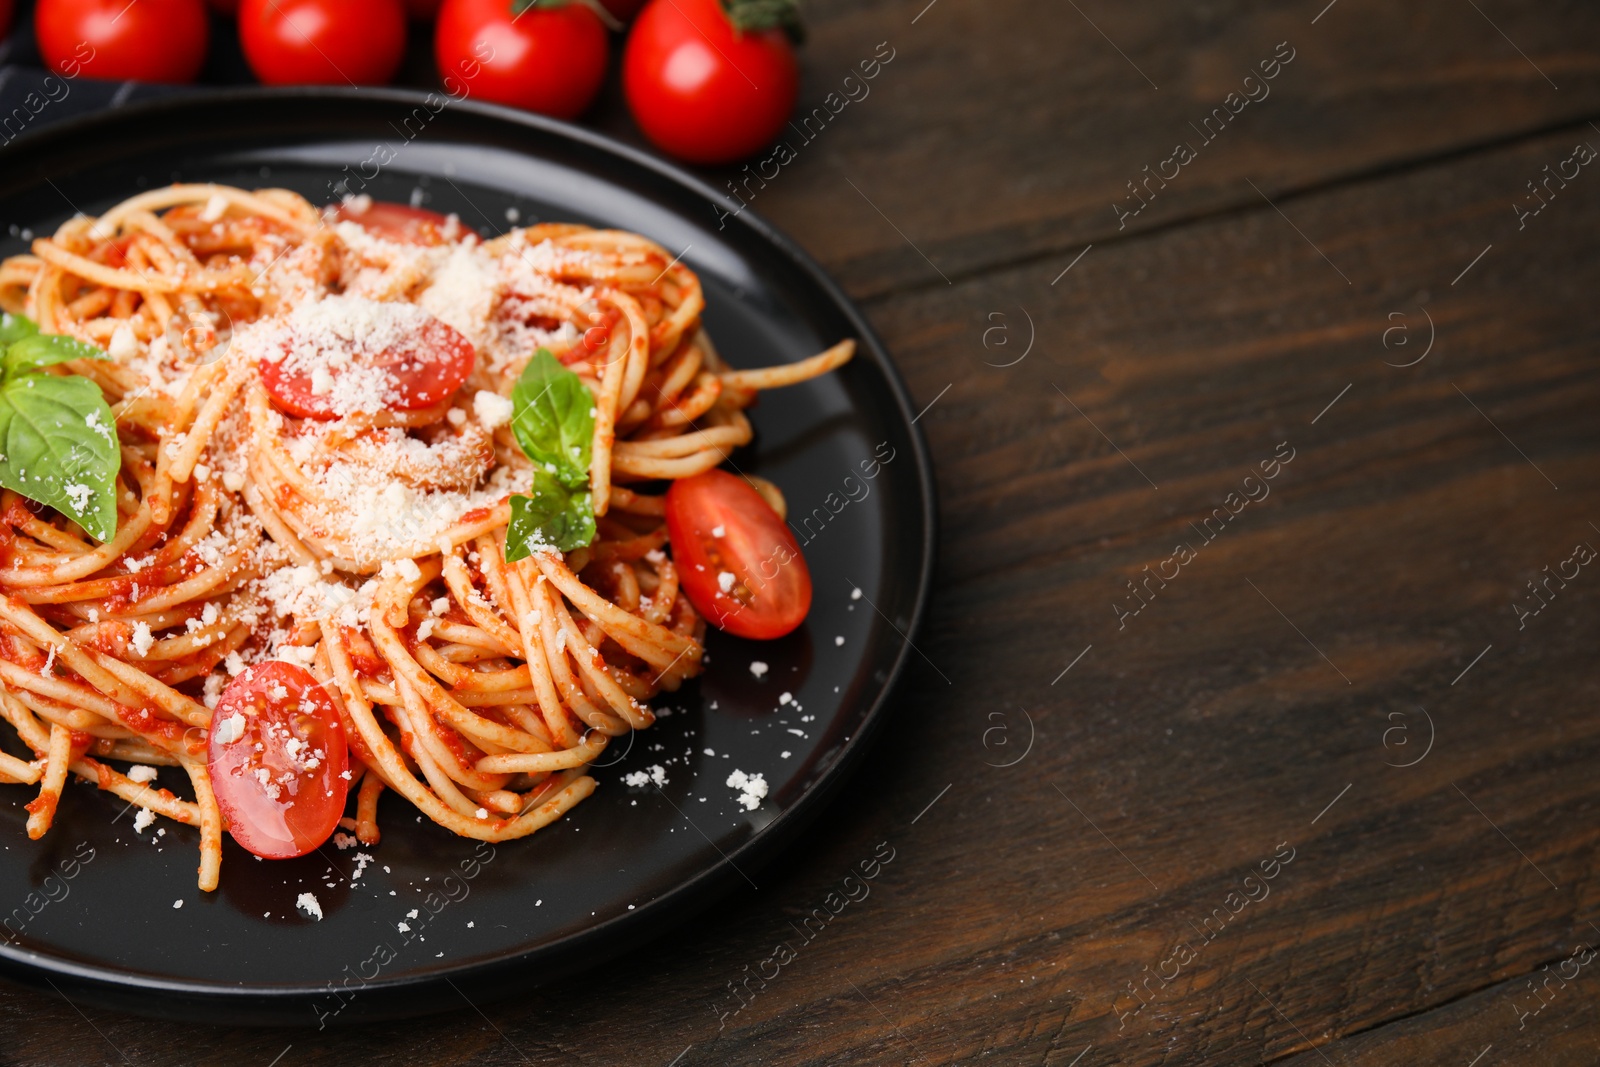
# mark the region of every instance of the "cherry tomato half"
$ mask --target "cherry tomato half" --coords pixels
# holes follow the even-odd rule
[[[132,5],[123,0],[40,0],[35,11],[35,31],[41,55],[53,70],[70,77],[81,73],[97,79],[174,83],[191,82],[199,72],[205,57],[210,30],[203,0],[144,0]]]
[[[713,470],[673,482],[666,495],[666,521],[681,584],[694,607],[713,625],[737,636],[759,639],[779,638],[797,628],[810,610],[813,583],[797,542],[781,518],[745,480],[724,471]]]
[[[657,146],[678,157],[701,164],[727,163],[746,157],[772,142],[788,120],[798,95],[799,67],[789,38],[778,28],[741,33],[730,21],[719,0],[653,0],[638,16],[627,42],[623,63],[623,84],[627,103],[642,132]]]
[[[272,661],[248,667],[227,686],[213,711],[208,742],[208,766],[213,789],[232,836],[243,847],[262,858],[283,859],[307,854],[329,838],[344,810],[348,786],[346,741],[336,706],[321,685],[306,669],[283,661]]]
[[[374,201],[360,211],[350,202],[343,203],[337,210],[338,219],[356,222],[375,237],[398,243],[435,246],[450,243],[453,238],[448,235],[452,229],[447,216],[432,211],[387,202]],[[453,229],[460,231],[459,221]]]
[[[271,85],[305,84],[376,85],[389,82],[402,60],[406,37],[406,13],[402,0],[241,0],[238,17],[241,45],[251,68],[263,83]]]
[[[514,15],[510,0],[445,0],[438,17],[435,39],[436,60],[448,91],[456,78],[473,97],[544,113],[558,118],[573,119],[590,105],[602,84],[608,60],[608,36],[600,17],[580,0],[552,7],[536,5]]]
[[[427,315],[416,333],[404,342],[370,355],[357,352],[341,367],[329,369],[329,379],[319,383],[313,369],[288,358],[260,361],[261,380],[276,406],[291,415],[324,420],[339,419],[335,404],[342,375],[380,369],[389,377],[383,393],[390,410],[411,411],[434,406],[449,398],[466,380],[476,364],[476,349],[462,334],[440,320]],[[287,353],[295,348],[293,337],[284,346]]]

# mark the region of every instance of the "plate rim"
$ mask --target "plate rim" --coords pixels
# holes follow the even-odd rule
[[[930,453],[912,407],[910,393],[886,346],[858,306],[806,250],[751,207],[729,217],[789,260],[846,319],[884,378],[910,442],[921,505],[920,559],[909,623],[884,681],[862,716],[860,728],[840,745],[837,756],[783,813],[712,864],[637,909],[585,927],[533,948],[509,951],[485,959],[402,976],[379,977],[360,986],[369,1004],[458,978],[468,980],[516,969],[530,970],[546,956],[555,965],[538,967],[539,977],[551,980],[598,966],[665,933],[717,901],[742,857],[758,867],[771,859],[780,846],[806,830],[861,761],[887,719],[927,616],[938,553],[938,498]],[[11,143],[5,157],[17,172],[29,166],[29,158],[126,120],[139,120],[232,102],[255,104],[273,101],[358,101],[420,106],[441,93],[394,87],[295,86],[177,92],[73,117],[23,133]],[[167,993],[229,1009],[244,1007],[249,1000],[265,1001],[266,1014],[275,1015],[290,1004],[326,995],[326,985],[227,983],[144,974],[65,959],[0,942],[0,966],[13,980],[60,977],[114,994],[124,1010],[141,1011],[128,997]],[[722,195],[707,181],[669,161],[596,130],[538,114],[476,100],[450,98],[450,106],[484,118],[569,140],[681,187],[714,206]],[[350,1022],[369,1022],[386,1016],[382,1010],[356,1013]],[[574,965],[571,958],[596,941],[600,949]]]

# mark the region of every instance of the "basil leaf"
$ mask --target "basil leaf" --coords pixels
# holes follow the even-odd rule
[[[30,319],[25,316],[8,313],[2,313],[0,317],[0,344],[9,344],[38,333],[38,326]]]
[[[108,360],[108,354],[98,347],[64,335],[47,335],[34,333],[14,342],[6,350],[0,370],[5,378],[53,364],[79,359]]]
[[[521,448],[537,469],[543,469],[573,489],[588,486],[595,418],[595,399],[578,375],[565,367],[547,350],[541,348],[528,363],[512,391],[513,414],[512,430]]]
[[[588,546],[597,534],[591,494],[587,488],[575,490],[544,470],[535,468],[532,495],[528,497],[517,495],[511,497],[512,515],[507,534],[506,559],[512,561],[524,558],[536,550],[553,548],[564,553]]]
[[[86,377],[25,374],[0,384],[0,485],[65,514],[101,542],[110,541],[116,531],[115,479],[120,466],[120,452],[114,426],[114,418],[97,385]]]

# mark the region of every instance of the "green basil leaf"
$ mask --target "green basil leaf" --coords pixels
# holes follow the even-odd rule
[[[2,313],[0,317],[0,344],[9,344],[38,333],[38,326],[30,319],[25,316],[8,313]]]
[[[84,377],[25,374],[0,384],[0,485],[69,516],[100,542],[111,540],[116,530],[115,479],[121,463],[113,416],[96,383]]]
[[[518,495],[511,496],[512,515],[508,530],[505,556],[508,561],[522,559],[537,550],[553,548],[564,553],[588,546],[594,540],[597,531],[591,493],[587,488],[573,489],[546,471],[537,468],[534,473],[532,495],[527,497]]]
[[[588,486],[595,418],[595,399],[578,375],[565,367],[547,350],[541,348],[528,363],[512,391],[513,414],[512,428],[519,445],[536,467],[554,475],[572,489]]]
[[[16,341],[6,350],[0,370],[6,379],[49,365],[78,359],[105,360],[109,358],[107,353],[97,346],[63,335],[32,334]]]

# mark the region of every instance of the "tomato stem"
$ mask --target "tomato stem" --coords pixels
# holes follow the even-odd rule
[[[511,8],[514,18],[519,17],[533,8],[555,9],[575,3],[593,11],[607,28],[614,32],[621,32],[625,27],[599,0],[512,0]]]
[[[756,32],[773,29],[782,29],[796,45],[804,42],[805,32],[797,0],[721,0],[724,10],[732,24],[741,32]]]

